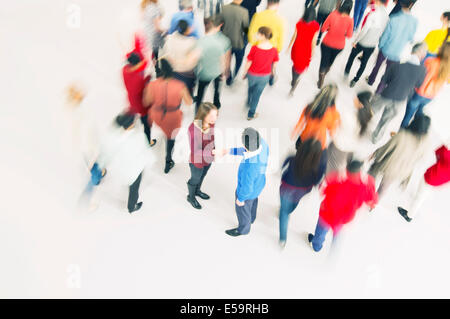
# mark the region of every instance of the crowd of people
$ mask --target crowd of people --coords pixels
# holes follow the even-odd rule
[[[279,241],[282,248],[286,244],[289,217],[304,196],[317,187],[323,197],[315,230],[306,237],[314,251],[321,251],[328,230],[336,237],[344,225],[351,222],[358,210],[366,204],[371,212],[389,187],[400,184],[405,189],[417,164],[432,151],[429,140],[431,118],[425,114],[427,106],[450,79],[449,11],[442,14],[442,29],[431,31],[422,42],[414,43],[418,20],[410,13],[416,0],[398,0],[390,16],[387,10],[388,0],[306,0],[303,17],[298,21],[287,49],[292,61],[291,98],[301,85],[300,79],[309,66],[319,44],[321,57],[317,85],[319,90],[314,99],[304,107],[291,133],[293,154],[283,162],[280,190]],[[202,191],[202,184],[214,160],[228,155],[241,157],[235,194],[235,208],[238,226],[225,232],[232,237],[248,234],[257,216],[258,199],[265,186],[269,149],[268,144],[256,129],[247,126],[242,133],[242,145],[229,149],[216,149],[215,144],[215,125],[222,105],[220,92],[223,83],[232,86],[240,70],[248,83],[247,106],[247,120],[251,121],[258,117],[258,104],[266,86],[277,85],[277,64],[285,44],[286,22],[279,12],[280,0],[267,0],[267,8],[259,8],[261,0],[234,0],[229,4],[216,0],[199,0],[195,10],[193,0],[179,0],[179,11],[172,16],[169,29],[165,30],[161,22],[164,14],[163,4],[156,0],[143,0],[141,6],[143,14],[144,36],[136,35],[133,49],[127,55],[122,75],[130,107],[116,117],[109,133],[101,145],[98,156],[91,168],[91,179],[88,185],[89,193],[106,175],[119,177],[121,182],[129,186],[128,211],[132,213],[140,209],[143,203],[139,198],[139,188],[145,166],[157,160],[151,149],[158,141],[151,136],[152,126],[157,125],[167,138],[164,173],[168,174],[175,165],[172,155],[183,118],[182,104],[194,108],[195,117],[188,129],[191,151],[189,165],[191,175],[187,183],[187,202],[195,209],[203,209],[198,199],[209,200],[210,196]],[[366,80],[369,86],[373,86],[384,62],[387,68],[375,91],[368,89],[354,93],[353,110],[341,117],[336,104],[339,89],[335,83],[325,83],[325,78],[336,58],[351,40],[352,50],[342,73],[347,82],[355,60],[361,53],[359,69],[348,85],[353,88],[363,74],[372,54],[378,49],[376,61],[372,71]],[[450,151],[445,143],[436,152],[437,162],[424,173],[414,201],[408,208],[398,207],[398,213],[408,222],[417,215],[425,198],[431,189],[450,182]],[[388,125],[400,112],[406,112],[398,132],[391,132],[389,141],[381,146],[377,144],[385,136]],[[213,102],[205,102],[205,93],[212,81],[214,88]],[[408,44],[412,46],[411,54],[406,61],[401,56]],[[197,21],[196,14],[204,16],[204,34]],[[72,90],[72,99],[83,100]],[[364,169],[366,163],[371,165],[367,173]],[[376,115],[381,115],[380,119],[375,124]],[[135,124],[139,119],[143,129]]]

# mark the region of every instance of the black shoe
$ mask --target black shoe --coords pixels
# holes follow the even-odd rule
[[[138,210],[142,207],[143,203],[144,202],[140,202],[136,204],[134,209],[133,210],[129,210],[129,212],[130,214]]]
[[[409,212],[401,207],[398,207],[399,214],[408,222],[410,222],[412,219],[406,214]]]
[[[206,200],[210,199],[210,196],[208,194],[204,193],[199,190],[197,190],[196,195],[197,196],[204,200]]]
[[[350,82],[350,86],[352,89],[355,85],[357,81],[356,81],[354,79]]]
[[[226,230],[225,233],[230,236],[235,237],[236,237],[241,235],[237,228],[234,229]]]
[[[233,83],[233,79],[234,78],[231,77],[227,78],[226,83],[227,86],[231,86]]]
[[[150,143],[149,142],[150,147],[156,146],[154,145],[158,142],[157,141],[156,139],[152,139]]]
[[[202,207],[198,201],[197,201],[195,197],[190,198],[192,197],[188,195],[187,196],[187,201],[196,209],[202,209]]]
[[[171,161],[166,161],[166,164],[164,169],[164,173],[166,174],[173,168],[175,164],[173,160],[169,160]]]
[[[311,243],[314,237],[314,235],[310,233],[308,235],[308,242]]]
[[[273,77],[271,74],[269,81],[269,86],[273,86],[276,80],[274,75]]]

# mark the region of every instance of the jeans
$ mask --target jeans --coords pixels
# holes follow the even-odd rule
[[[384,134],[387,124],[397,115],[398,111],[403,105],[404,101],[397,101],[385,98],[379,95],[377,95],[374,100],[373,107],[374,112],[377,112],[383,109],[383,113],[379,122],[377,126],[372,135],[372,142],[377,143]]]
[[[311,243],[312,243],[313,250],[317,252],[321,250],[327,234],[331,227],[324,221],[319,217],[318,223],[317,223],[314,236]],[[337,236],[342,226],[341,224],[341,226],[337,226],[335,230],[334,231],[333,238],[333,242],[335,242]]]
[[[238,206],[236,203],[235,206],[236,212],[239,224],[238,229],[239,233],[243,235],[250,233],[250,228],[256,218],[258,202],[258,198],[250,200],[246,200],[244,203],[244,206]]]
[[[362,51],[363,55],[361,59],[361,63],[357,73],[353,80],[353,81],[357,82],[360,78],[364,71],[366,67],[367,63],[375,48],[367,48],[362,46],[358,43],[356,46],[356,48],[352,48],[352,50],[347,62],[345,69],[345,74],[349,74],[353,63],[356,56]]]
[[[136,204],[138,200],[139,194],[139,187],[141,182],[142,174],[142,172],[133,183],[129,187],[128,206],[129,213],[130,212],[132,212],[135,208]]]
[[[362,21],[364,13],[368,3],[368,0],[355,0],[354,9],[354,30],[357,30],[359,26]]]
[[[329,71],[337,56],[342,50],[343,49],[335,49],[327,46],[322,43],[321,46],[321,56],[320,67],[319,72],[327,72]]]
[[[209,85],[212,80],[199,80],[198,88],[196,105],[196,109],[195,111],[197,112],[199,105],[202,103],[205,92],[205,91]],[[222,79],[222,75],[219,75],[218,77],[214,79],[214,104],[218,109],[221,107],[220,100],[220,86]]]
[[[148,114],[144,116],[141,116],[140,118],[142,123],[144,127],[144,132],[146,136],[149,143],[150,145],[151,141],[151,127],[148,121]]]
[[[234,47],[231,51],[231,55],[234,55],[235,57],[235,70],[234,75],[233,77],[231,70],[229,76],[227,79],[227,85],[230,85],[232,82],[234,77],[236,77],[239,71],[243,61],[245,53],[245,45],[244,48],[240,49],[234,49]]]
[[[289,187],[288,185],[282,184],[280,187],[280,201],[281,205],[280,208],[279,219],[280,241],[286,241],[287,237],[287,233],[289,218],[290,214],[295,210],[298,204],[302,197],[309,193],[312,189],[312,187],[306,188],[297,188]]]
[[[401,127],[404,128],[408,127],[410,123],[412,118],[416,115],[420,115],[423,114],[423,109],[430,101],[431,103],[431,99],[426,98],[416,93],[414,93],[414,94],[407,104],[406,111],[405,115],[401,124]]]
[[[269,82],[270,78],[270,75],[262,76],[258,76],[247,74],[248,84],[248,97],[247,104],[249,107],[248,117],[254,117],[257,106],[264,89]]]
[[[200,190],[201,186],[206,175],[211,166],[211,164],[208,165],[201,168],[196,167],[193,163],[189,163],[189,165],[191,173],[191,177],[188,182],[188,184],[197,186],[197,190]]]
[[[394,61],[388,60],[383,54],[381,50],[379,50],[377,58],[376,63],[369,77],[368,82],[369,85],[373,85],[373,84],[375,81],[380,68],[384,61],[386,60],[386,69],[392,64],[398,62]]]

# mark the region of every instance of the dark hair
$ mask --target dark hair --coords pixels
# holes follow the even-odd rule
[[[347,170],[352,173],[356,173],[360,172],[361,169],[364,163],[356,160],[351,160],[347,165]]]
[[[258,131],[253,128],[247,128],[243,131],[242,136],[242,142],[246,149],[251,152],[255,151],[259,148],[260,144],[260,136],[258,132]]]
[[[413,120],[406,129],[407,130],[411,132],[413,134],[418,136],[422,136],[427,134],[431,123],[431,119],[428,116],[423,114],[420,114],[415,116]]]
[[[338,11],[342,14],[345,13],[349,15],[353,7],[353,3],[352,0],[345,0],[339,7]]]
[[[364,106],[358,110],[357,114],[357,118],[360,125],[360,131],[359,133],[361,137],[366,131],[369,123],[373,116],[373,112],[372,110],[371,103],[372,93],[369,91],[364,91],[357,94],[358,101]]]
[[[185,20],[180,20],[178,23],[177,27],[177,31],[181,34],[183,35],[185,34],[189,27],[189,25],[187,21]]]
[[[450,23],[450,11],[447,11],[443,13],[443,17],[447,19]],[[447,28],[447,33],[446,37],[444,41],[444,43],[446,43],[450,34],[450,27]]]
[[[414,54],[418,52],[419,50],[423,49],[426,45],[426,43],[424,42],[420,42],[415,44],[414,44],[412,48],[411,53]]]
[[[135,115],[131,113],[126,112],[117,116],[115,119],[115,123],[120,127],[127,129],[134,123]]]
[[[333,106],[335,104],[335,100],[337,93],[337,86],[334,84],[328,84],[321,89],[314,99],[314,101],[307,106],[305,111],[305,115],[312,118],[317,118],[321,119],[329,107]]]
[[[212,17],[207,17],[209,18],[205,18],[204,21],[205,32],[209,32],[213,27],[213,24]]]
[[[134,66],[140,63],[141,62],[141,58],[140,57],[137,53],[133,52],[128,56],[127,60],[129,63],[130,64]]]
[[[269,27],[263,26],[258,29],[258,33],[263,35],[267,40],[270,40],[272,37],[273,36],[272,31]]]
[[[161,76],[165,79],[173,77],[173,69],[169,62],[165,59],[164,58],[160,60],[160,62]]]
[[[310,6],[306,7],[303,15],[302,20],[308,23],[314,20],[316,20],[316,12],[314,7],[313,6]]]
[[[293,162],[295,175],[300,181],[305,177],[309,176],[313,173],[317,173],[319,168],[320,161],[323,151],[322,146],[320,142],[314,139],[309,139],[299,144],[297,151]]]
[[[398,0],[400,4],[401,7],[404,8],[408,8],[413,6],[411,5],[414,5],[417,0]]]
[[[386,5],[387,4],[389,0],[379,0],[382,4]]]
[[[267,3],[270,4],[276,4],[280,2],[280,0],[267,0]]]

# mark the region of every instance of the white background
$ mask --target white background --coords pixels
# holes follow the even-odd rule
[[[194,210],[186,201],[186,182],[189,177],[187,142],[181,133],[175,152],[176,167],[167,175],[163,174],[164,142],[162,132],[155,128],[153,132],[158,141],[154,151],[161,160],[155,166],[146,168],[141,186],[142,209],[131,216],[126,211],[127,189],[105,180],[95,195],[100,207],[92,213],[76,211],[75,204],[88,177],[81,155],[72,144],[72,115],[65,103],[64,88],[74,81],[83,84],[87,91],[84,109],[100,135],[116,115],[127,106],[121,73],[125,53],[131,48],[133,32],[141,27],[139,1],[107,0],[49,0],[27,1],[3,2],[0,14],[1,123],[0,128],[2,199],[0,209],[0,297],[89,297],[209,298],[412,297],[448,297],[450,254],[448,188],[437,189],[425,204],[420,216],[411,223],[406,223],[397,213],[396,206],[414,192],[414,182],[404,195],[395,188],[391,189],[374,212],[361,211],[352,224],[344,228],[339,248],[333,256],[328,256],[330,236],[321,254],[314,253],[306,243],[306,234],[313,231],[317,220],[320,201],[317,190],[305,197],[291,217],[287,246],[283,252],[278,247],[279,163],[293,147],[288,135],[305,105],[317,92],[316,85],[320,53],[317,49],[309,70],[302,78],[294,98],[288,99],[291,63],[289,54],[282,52],[278,81],[274,87],[265,89],[258,110],[261,116],[250,125],[269,132],[265,135],[271,149],[273,164],[267,176],[267,185],[261,195],[257,220],[248,236],[230,238],[223,231],[235,226],[234,199],[238,162],[213,164],[202,189],[212,196],[201,211]],[[243,110],[246,94],[246,81],[238,80],[232,88],[223,88],[222,107],[217,125],[218,130],[238,129],[228,142],[218,141],[217,147],[232,146],[232,141],[248,123]],[[450,93],[447,86],[426,109],[433,119],[433,147],[450,138],[448,125]],[[420,21],[416,37],[419,41],[431,30],[440,27],[439,17],[443,11],[450,9],[444,0],[419,0],[412,12]],[[353,91],[343,82],[342,75],[350,46],[347,42],[347,48],[340,54],[326,79],[339,85],[338,107],[343,117],[351,106],[355,91],[366,87],[362,79]],[[280,9],[288,24],[286,43],[303,11],[303,0],[283,0]],[[177,7],[177,0],[160,1],[166,12],[164,23],[166,27]],[[194,110],[186,107],[183,125],[185,130],[192,120]],[[435,160],[431,152],[421,166],[426,167]],[[375,53],[367,67],[366,74],[372,70]],[[391,124],[397,129],[403,113]],[[73,15],[80,8],[79,25]],[[356,60],[351,74],[358,69]],[[423,171],[418,169],[416,179]]]

